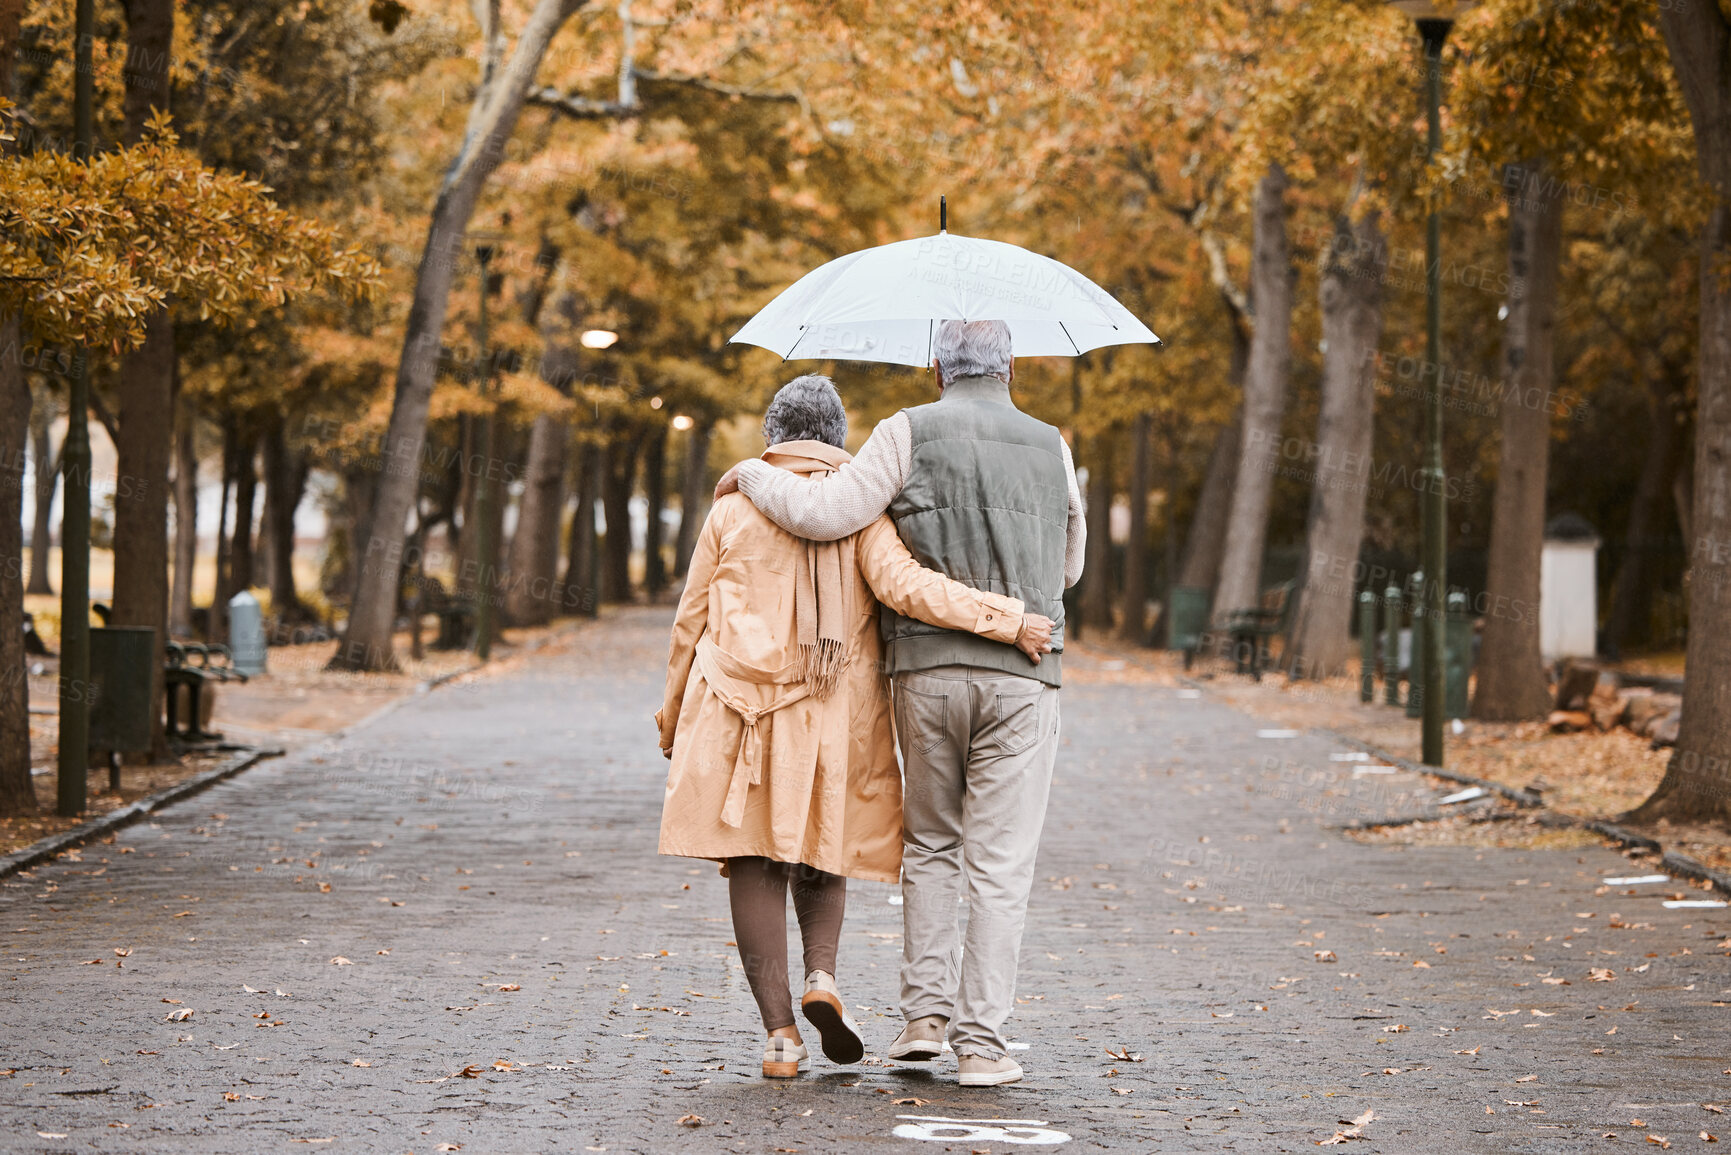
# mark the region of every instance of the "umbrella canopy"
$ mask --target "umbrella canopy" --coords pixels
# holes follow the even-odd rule
[[[1105,345],[1162,342],[1151,330],[1095,283],[1062,263],[1008,243],[942,232],[847,254],[808,273],[776,297],[731,339],[769,349],[788,360],[810,358],[866,361],[930,367],[936,326],[944,320],[1003,320],[1011,330],[1013,356],[1074,356]]]

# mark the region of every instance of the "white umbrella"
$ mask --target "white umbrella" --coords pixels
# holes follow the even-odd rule
[[[808,273],[776,297],[731,339],[769,349],[788,360],[811,358],[866,361],[930,367],[936,325],[945,320],[1003,320],[1011,330],[1013,356],[1074,356],[1105,345],[1162,342],[1151,330],[1091,280],[1062,263],[1011,244],[941,232],[936,235],[897,242],[845,255]]]

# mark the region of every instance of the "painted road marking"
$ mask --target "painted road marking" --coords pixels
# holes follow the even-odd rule
[[[1047,1127],[1045,1120],[959,1119],[932,1116],[898,1115],[898,1119],[909,1120],[897,1125],[892,1132],[895,1137],[946,1142],[967,1141],[998,1142],[1027,1145],[1055,1145],[1070,1141],[1071,1135]]]

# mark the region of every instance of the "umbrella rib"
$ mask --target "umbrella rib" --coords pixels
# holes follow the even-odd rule
[[[804,339],[806,326],[801,325],[799,335],[789,349],[787,353],[783,355],[783,361],[789,360],[792,354],[797,348],[800,342]]]
[[[1066,337],[1070,341],[1078,356],[1082,354],[1073,337],[1069,332],[1065,323],[1061,321],[1059,323],[1060,328],[1064,333]]]

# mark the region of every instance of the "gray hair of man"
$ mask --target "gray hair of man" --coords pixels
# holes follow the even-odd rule
[[[933,345],[933,356],[939,370],[941,384],[947,384],[959,378],[974,376],[992,376],[1008,384],[1013,376],[1012,342],[1008,324],[999,320],[962,321],[949,319],[938,326]]]
[[[844,447],[848,425],[846,411],[832,381],[825,375],[807,374],[791,380],[777,391],[764,415],[763,432],[766,445],[773,446],[787,441],[816,440],[838,448]]]

